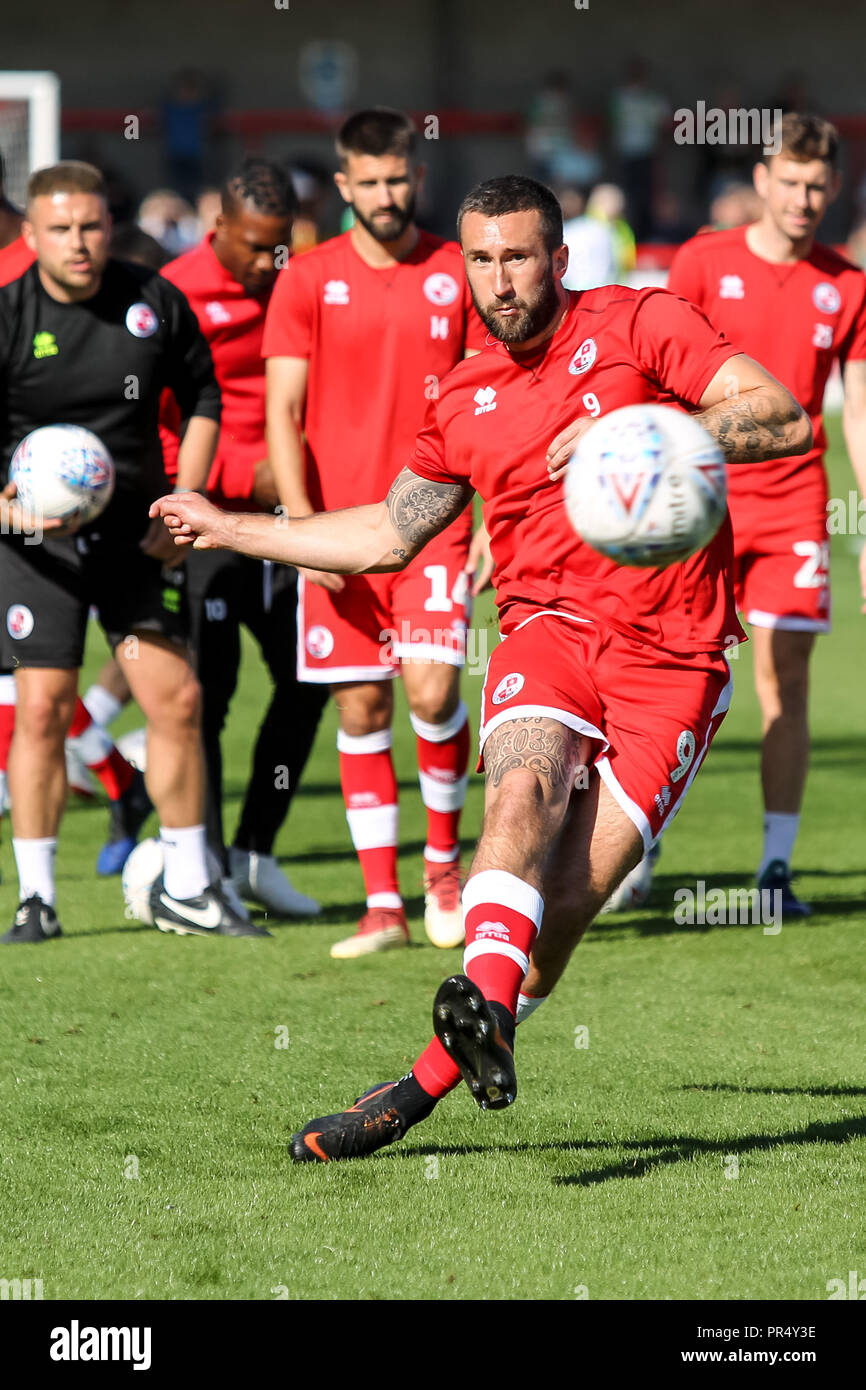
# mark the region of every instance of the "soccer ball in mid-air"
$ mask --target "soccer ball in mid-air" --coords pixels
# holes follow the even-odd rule
[[[599,419],[581,438],[568,464],[565,480],[565,504],[571,522],[582,539],[594,549],[621,565],[660,568],[682,561],[709,543],[726,514],[726,481],[724,456],[719,446],[694,418],[673,407],[648,404],[622,407]]]
[[[113,493],[115,477],[114,463],[108,449],[96,435],[81,426],[60,424],[40,427],[29,434],[18,444],[10,462],[9,479],[16,484],[18,499],[25,510],[38,520],[60,520],[68,527],[81,526],[93,520],[105,509]]]
[[[122,873],[121,882],[128,916],[147,925],[154,925],[150,901],[153,887],[164,868],[164,850],[158,838],[150,838],[140,842],[126,860]],[[219,862],[209,848],[205,857],[211,883],[220,877],[221,871]]]

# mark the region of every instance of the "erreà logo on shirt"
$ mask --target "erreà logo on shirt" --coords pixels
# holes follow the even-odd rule
[[[730,299],[744,299],[744,283],[741,277],[735,274],[723,274],[720,279],[718,293],[719,298]]]
[[[33,355],[35,359],[40,359],[58,354],[59,348],[57,344],[53,333],[46,331],[40,331],[35,334],[33,340]]]
[[[231,322],[231,315],[222,303],[216,301],[210,301],[205,306],[205,312],[212,323],[219,325]]]
[[[495,389],[489,386],[478,388],[473,398],[476,403],[475,415],[477,416],[483,413],[487,413],[496,409],[497,403],[495,399],[496,395]]]
[[[343,280],[330,280],[325,283],[323,296],[325,304],[334,305],[349,305],[350,286]]]

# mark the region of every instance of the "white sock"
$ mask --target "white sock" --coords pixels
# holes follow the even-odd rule
[[[91,768],[104,762],[113,750],[114,744],[111,735],[99,724],[92,721],[81,734],[69,740],[70,745],[77,751],[86,767]]]
[[[518,996],[516,1015],[516,1026],[524,1021],[542,1004],[543,1004],[548,996],[537,997],[525,994],[521,992]]]
[[[12,842],[20,884],[20,900],[23,901],[36,894],[48,905],[55,906],[54,862],[57,844],[56,837],[22,839],[14,838]]]
[[[98,684],[93,684],[83,696],[83,702],[95,724],[105,727],[111,723],[123,709],[123,703],[107,690]]]
[[[3,812],[6,807],[7,789],[7,775],[5,771],[0,770],[0,817],[2,817]]]
[[[790,866],[793,849],[799,828],[800,818],[799,814],[776,813],[764,812],[764,832],[763,853],[758,872],[758,878],[773,860],[779,859]]]
[[[14,706],[17,702],[16,684],[14,675],[10,674],[0,675],[0,704],[10,705]]]
[[[160,826],[159,837],[164,853],[164,882],[166,894],[182,901],[200,895],[208,885],[209,880],[206,859],[206,835],[204,824],[181,828],[167,828]]]

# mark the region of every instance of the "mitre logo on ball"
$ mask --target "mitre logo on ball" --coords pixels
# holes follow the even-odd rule
[[[429,301],[438,306],[446,306],[454,302],[460,290],[455,279],[447,273],[440,272],[429,275],[423,282],[423,293]]]
[[[159,326],[159,319],[153,308],[144,302],[137,302],[129,307],[126,316],[125,323],[128,330],[133,336],[143,339],[152,336],[157,330]]]

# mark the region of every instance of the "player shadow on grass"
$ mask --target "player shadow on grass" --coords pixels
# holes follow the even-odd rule
[[[554,1174],[550,1180],[557,1186],[587,1186],[622,1178],[641,1178],[664,1165],[692,1161],[698,1157],[718,1155],[724,1158],[733,1153],[740,1159],[746,1154],[806,1143],[846,1143],[866,1136],[866,1115],[837,1121],[816,1122],[801,1130],[789,1131],[774,1135],[764,1134],[741,1135],[721,1140],[707,1140],[688,1137],[661,1137],[642,1140],[552,1140],[539,1143],[486,1144],[433,1144],[404,1146],[383,1156],[388,1158],[433,1156],[448,1157],[479,1155],[489,1156],[494,1153],[574,1153],[615,1149],[636,1153],[635,1158],[571,1174]],[[640,1156],[646,1150],[652,1151],[647,1157]]]

